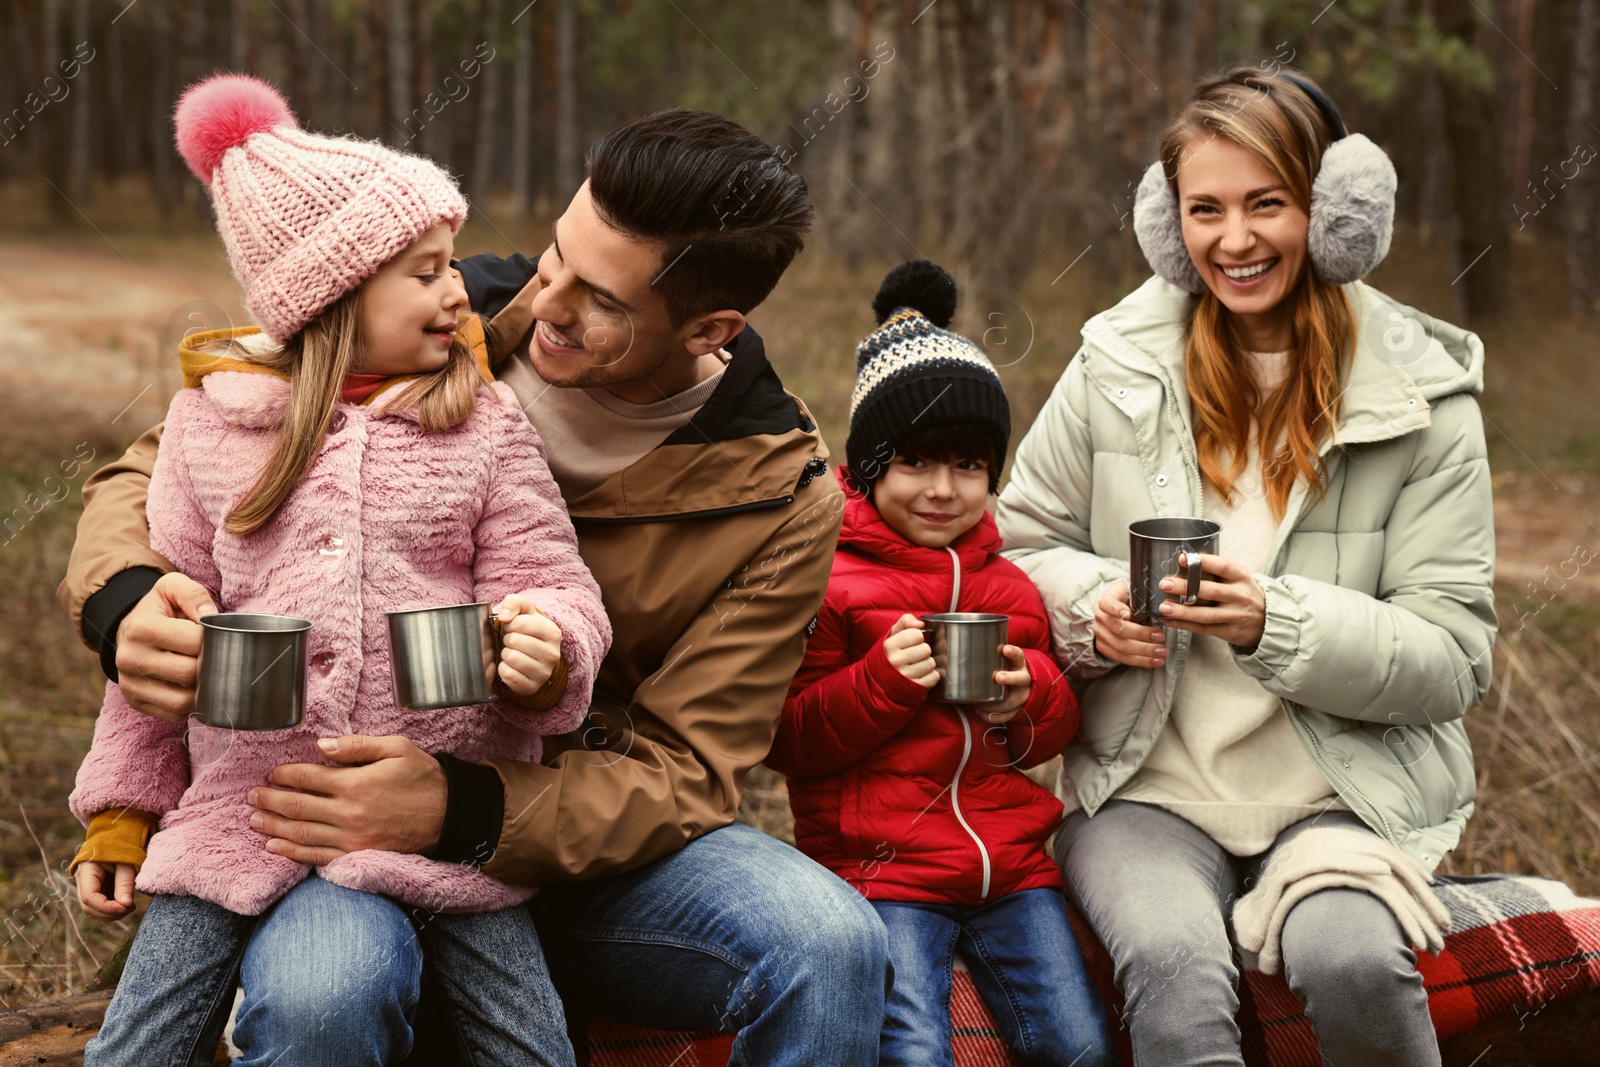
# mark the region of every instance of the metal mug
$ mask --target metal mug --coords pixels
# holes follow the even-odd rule
[[[484,703],[494,699],[500,648],[499,632],[486,602],[389,612],[387,618],[395,701],[402,709],[424,711]]]
[[[1202,569],[1196,562],[1180,568],[1178,560],[1179,555],[1216,554],[1221,526],[1214,521],[1192,517],[1163,517],[1137,521],[1129,524],[1130,546],[1130,604],[1133,621],[1142,625],[1161,626],[1165,620],[1158,609],[1169,596],[1160,589],[1162,579],[1183,574],[1187,586],[1183,594],[1171,594],[1172,601],[1186,605],[1207,604],[1199,599],[1199,589],[1202,578]]]
[[[209,726],[245,730],[274,730],[295,726],[301,721],[305,701],[307,634],[313,624],[309,620],[279,615],[229,612],[213,614],[201,619],[202,632],[197,671],[195,718]]]
[[[1009,615],[954,612],[924,615],[920,617],[926,626],[925,634],[942,679],[932,690],[932,699],[948,703],[991,703],[1003,700],[1006,695],[1005,687],[994,681],[994,673],[1007,667],[999,648],[1007,642]]]

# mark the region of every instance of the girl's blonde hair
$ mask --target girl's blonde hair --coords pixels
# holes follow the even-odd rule
[[[1252,424],[1256,425],[1262,453],[1262,478],[1273,514],[1281,520],[1295,481],[1303,477],[1320,500],[1327,487],[1318,443],[1339,422],[1341,381],[1354,347],[1353,311],[1343,287],[1321,284],[1308,262],[1303,278],[1286,299],[1294,301],[1288,378],[1271,396],[1262,396],[1246,363],[1236,321],[1214,292],[1207,289],[1192,306],[1186,333],[1185,363],[1201,474],[1231,503],[1236,482],[1244,472]],[[1248,149],[1282,180],[1295,201],[1309,212],[1312,183],[1334,132],[1307,93],[1287,79],[1270,75],[1255,67],[1237,67],[1200,84],[1192,100],[1163,133],[1158,151],[1176,204],[1178,161],[1194,148],[1218,137]],[[1311,82],[1307,76],[1291,70],[1295,77]]]
[[[229,354],[241,356],[290,378],[289,402],[272,452],[255,483],[225,521],[226,531],[244,537],[265,527],[318,457],[347,373],[351,372],[364,345],[360,329],[361,287],[342,296],[278,348],[252,352],[230,343]],[[482,380],[470,347],[458,332],[450,348],[445,366],[419,376],[393,398],[384,402],[380,410],[415,406],[424,432],[445,432],[466,420],[475,410],[477,390]]]

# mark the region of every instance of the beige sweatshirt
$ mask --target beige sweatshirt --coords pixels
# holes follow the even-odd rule
[[[499,369],[496,376],[510,386],[546,447],[549,467],[566,500],[574,501],[644,456],[674,432],[689,423],[722,380],[730,355],[725,349],[716,353],[724,367],[703,381],[679,393],[648,404],[636,404],[620,399],[604,388],[557,388],[540,379],[525,350],[515,353]]]
[[[1346,807],[1304,748],[1278,698],[1238,667],[1225,640],[1194,634],[1168,720],[1145,762],[1115,795],[1119,798],[1155,804],[1194,823],[1235,856],[1250,856],[1265,851],[1285,828],[1324,809]],[[1208,482],[1204,485],[1204,516],[1220,524],[1219,552],[1254,573],[1264,570],[1278,524],[1266,499],[1259,443],[1252,434],[1246,466],[1230,506]],[[1250,353],[1257,379],[1264,389],[1274,389],[1286,372],[1287,353]]]

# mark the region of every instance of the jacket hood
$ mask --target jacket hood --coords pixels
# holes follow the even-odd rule
[[[256,326],[208,330],[187,336],[179,345],[179,360],[185,388],[200,388],[228,421],[248,429],[272,428],[280,424],[287,409],[291,382],[276,370],[253,361],[251,357],[263,357],[278,346]],[[482,325],[474,316],[465,316],[460,331],[471,347],[478,367],[486,382],[492,382]],[[392,376],[361,403],[367,407],[393,389],[421,376],[413,374]],[[205,349],[225,340],[244,352],[244,359]],[[390,408],[386,412],[416,421],[419,413],[414,407]]]
[[[1429,403],[1457,393],[1482,393],[1484,346],[1475,334],[1404,305],[1361,281],[1344,286],[1352,305],[1356,333],[1354,351],[1341,400],[1341,420],[1333,443],[1352,443],[1395,436],[1429,425]],[[1184,381],[1185,325],[1195,296],[1155,275],[1113,307],[1091,318],[1083,328],[1084,343],[1109,358],[1124,371],[1156,375],[1174,383]],[[1387,347],[1396,330],[1412,342],[1399,352]],[[1091,377],[1104,379],[1120,377],[1115,367],[1091,369]],[[1178,390],[1185,417],[1189,415],[1187,391]]]
[[[951,568],[949,552],[944,549],[934,549],[914,544],[890,526],[870,499],[851,490],[849,468],[841,467],[835,474],[847,495],[839,541],[840,547],[902,570],[947,574]],[[1002,540],[993,517],[986,510],[978,524],[950,543],[959,558],[964,572],[971,572],[984,566],[1001,548]]]

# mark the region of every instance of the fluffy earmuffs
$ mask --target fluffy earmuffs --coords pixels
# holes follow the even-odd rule
[[[1289,79],[1313,97],[1335,132],[1335,139],[1325,152],[1313,184],[1308,235],[1308,254],[1318,279],[1325,284],[1341,285],[1363,278],[1383,260],[1391,245],[1397,177],[1393,164],[1383,149],[1362,134],[1345,134],[1330,101],[1297,79]],[[1134,227],[1139,246],[1154,271],[1169,282],[1194,294],[1207,288],[1190,257],[1183,239],[1181,213],[1166,178],[1162,161],[1148,167],[1135,194]]]

